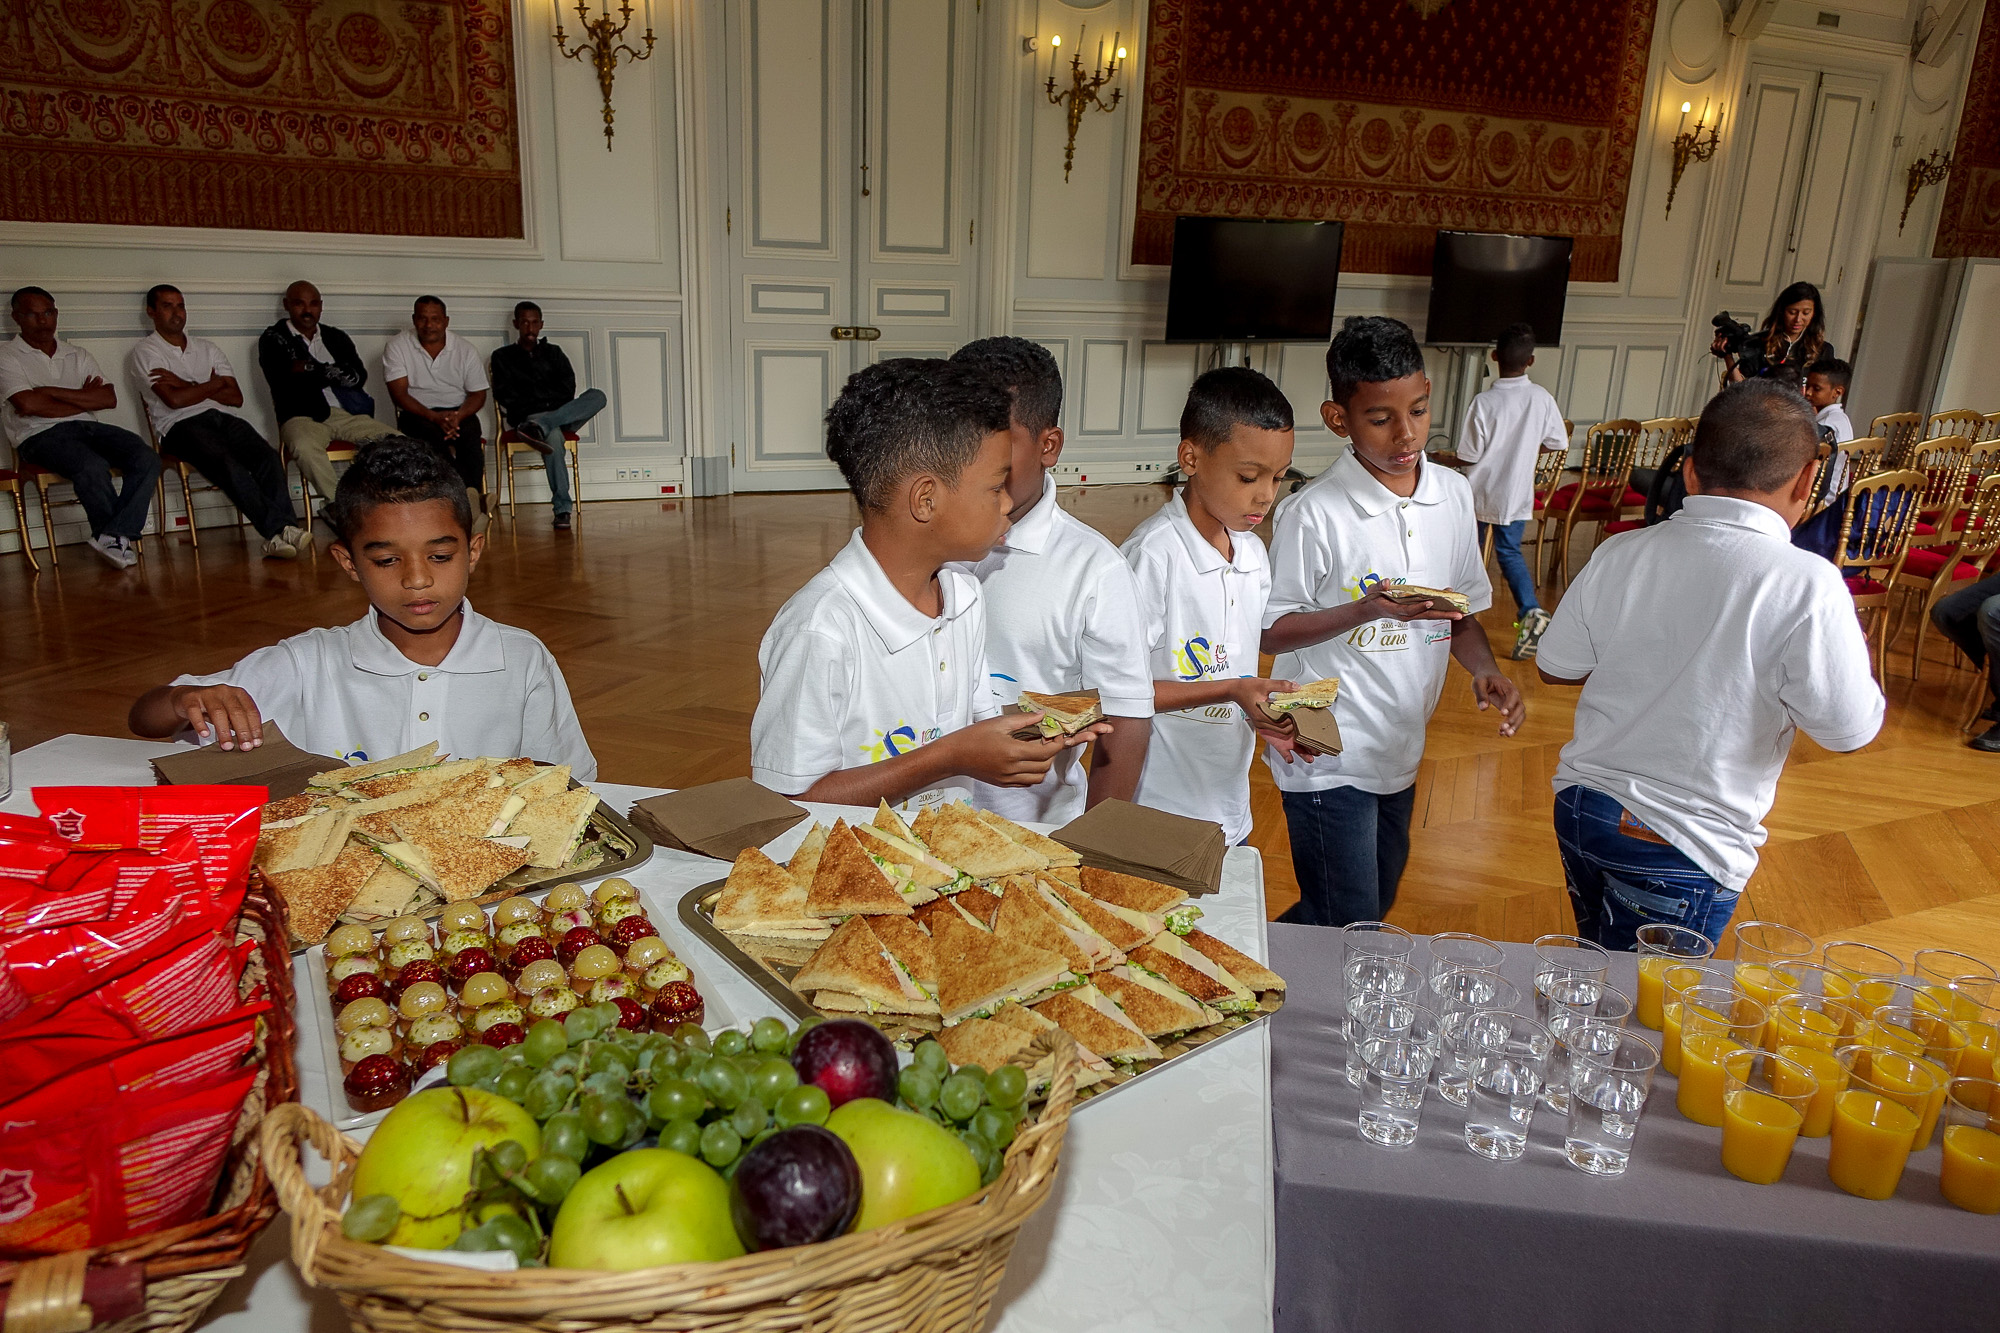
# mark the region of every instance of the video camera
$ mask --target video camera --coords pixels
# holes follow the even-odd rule
[[[1740,359],[1760,335],[1747,325],[1735,319],[1726,311],[1712,317],[1711,322],[1722,342],[1721,350],[1711,349],[1713,354],[1719,357],[1734,357]]]

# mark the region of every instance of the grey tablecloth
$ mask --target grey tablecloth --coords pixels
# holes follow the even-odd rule
[[[1783,1182],[1763,1188],[1730,1176],[1719,1164],[1720,1133],[1679,1116],[1672,1076],[1658,1075],[1624,1176],[1597,1180],[1569,1166],[1562,1154],[1562,1122],[1539,1107],[1527,1158],[1504,1166],[1477,1157],[1463,1146],[1463,1111],[1430,1093],[1417,1145],[1401,1152],[1374,1147],[1356,1134],[1358,1094],[1345,1083],[1333,1001],[1339,943],[1337,930],[1272,924],[1269,963],[1290,983],[1286,1005],[1271,1021],[1272,1098],[1277,1156],[1277,1330],[1535,1329],[1537,1333],[1627,1330],[1927,1330],[2000,1328],[2000,1218],[1967,1214],[1940,1197],[1938,1143],[1912,1158],[1894,1199],[1876,1202],[1851,1198],[1826,1178],[1827,1139],[1800,1141]],[[1531,949],[1512,945],[1503,971],[1526,987]],[[1610,976],[1630,993],[1635,960],[1621,954]]]

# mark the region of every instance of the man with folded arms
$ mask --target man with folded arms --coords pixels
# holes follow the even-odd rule
[[[473,533],[484,532],[487,522],[483,493],[484,443],[479,413],[490,389],[480,357],[470,344],[450,332],[448,312],[440,297],[419,296],[413,306],[412,329],[398,334],[385,350],[383,363],[386,386],[398,410],[397,422],[403,433],[433,445],[452,458],[467,489],[474,516]]]
[[[515,308],[513,323],[518,342],[495,350],[491,358],[492,391],[508,423],[543,456],[552,501],[554,528],[569,529],[573,505],[563,432],[579,429],[606,406],[606,395],[593,388],[577,395],[575,374],[563,349],[542,339],[543,312],[533,301],[520,301]]]
[[[126,570],[138,561],[134,543],[143,531],[160,467],[158,456],[133,432],[96,419],[95,413],[116,407],[116,393],[89,352],[57,338],[58,310],[49,292],[29,285],[14,292],[10,309],[20,335],[0,346],[0,426],[19,460],[48,470],[71,483],[87,515],[92,534],[86,544],[112,567]],[[113,470],[122,478],[114,489]]]
[[[185,335],[187,313],[183,294],[174,286],[160,283],[147,292],[146,309],[155,331],[134,346],[131,365],[144,387],[143,399],[160,451],[197,469],[227,495],[264,540],[263,553],[266,558],[294,559],[308,537],[295,523],[284,467],[277,454],[240,412],[244,398],[230,362],[215,342]]]
[[[315,285],[302,280],[288,286],[282,302],[288,316],[265,329],[259,339],[259,363],[273,398],[284,448],[299,465],[302,479],[327,504],[335,493],[336,479],[327,452],[335,440],[355,445],[396,433],[390,426],[373,418],[374,400],[365,391],[367,372],[351,339],[340,329],[321,323],[322,297]]]

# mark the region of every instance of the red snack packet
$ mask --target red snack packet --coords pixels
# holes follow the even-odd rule
[[[218,891],[244,884],[261,827],[261,808],[268,796],[267,788],[237,785],[185,785],[152,787],[40,787],[32,791],[36,804],[58,835],[70,842],[72,851],[107,851],[125,848],[158,850],[173,833],[186,828],[197,842],[208,883]]]
[[[107,921],[90,921],[48,929],[0,933],[0,1039],[12,1026],[32,1023],[52,1013],[68,1000],[157,958],[200,935],[213,934],[233,918],[242,898],[241,891],[221,897],[202,891],[171,893],[169,875],[157,872],[128,899],[119,915]]]
[[[3,1059],[10,1091],[22,1095],[81,1066],[118,1055],[135,1043],[179,1035],[235,1015],[243,964],[257,943],[248,939],[233,947],[212,933],[69,1002],[47,1018],[6,1032]]]
[[[152,1099],[180,1096],[230,1078],[242,1067],[244,1058],[256,1041],[257,1016],[270,1010],[268,1001],[244,1008],[224,1022],[179,1036],[134,1046],[111,1057],[81,1067],[20,1098],[0,1106],[0,1137],[8,1134],[15,1125],[76,1112],[108,1103],[119,1096],[141,1096]]]
[[[47,820],[10,814],[0,814],[0,885],[13,881],[25,881],[34,886],[42,883],[49,868],[63,859],[70,850],[67,842],[60,838]]]
[[[0,1129],[0,1258],[15,1258],[105,1244],[133,1234],[175,1225],[199,1217],[211,1197],[242,1105],[258,1074],[247,1070],[211,1087],[172,1098],[121,1097],[87,1114],[70,1113]]]
[[[184,830],[171,836],[156,853],[133,850],[68,855],[52,866],[40,886],[0,878],[0,935],[24,929],[40,929],[116,917],[154,874],[166,873],[175,891],[196,892],[207,890],[198,848],[191,833]]]

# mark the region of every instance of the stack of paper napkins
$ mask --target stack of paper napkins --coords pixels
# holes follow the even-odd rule
[[[1193,894],[1215,893],[1220,887],[1222,861],[1228,845],[1222,828],[1216,822],[1185,817],[1111,798],[1102,802],[1050,836],[1077,852],[1085,865],[1165,883]]]

